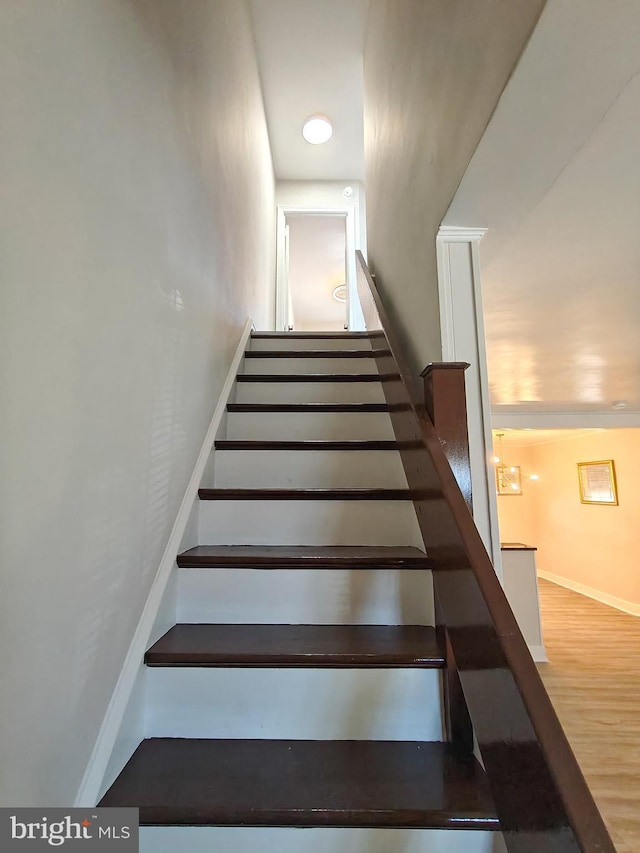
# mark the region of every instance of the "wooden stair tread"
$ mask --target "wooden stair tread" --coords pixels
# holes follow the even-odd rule
[[[199,545],[180,554],[176,560],[180,568],[254,568],[277,569],[399,569],[422,570],[431,569],[431,562],[425,553],[414,547],[372,546],[304,546],[260,545]]]
[[[148,650],[144,662],[150,666],[218,666],[337,667],[407,667],[440,668],[444,667],[444,655],[434,628],[420,625],[320,625],[261,624],[176,624]]]
[[[355,338],[368,339],[374,336],[374,333],[364,332],[351,332],[347,331],[337,332],[322,331],[314,332],[297,332],[293,331],[271,332],[265,332],[253,331],[250,338],[257,339],[350,339]]]
[[[258,382],[269,382],[273,383],[286,382],[312,383],[317,382],[353,383],[366,382],[379,382],[389,379],[398,379],[397,374],[382,374],[372,373],[368,374],[352,373],[324,373],[268,374],[240,374],[236,375],[236,381],[241,383]]]
[[[459,828],[498,830],[497,821],[483,770],[474,758],[460,759],[442,742],[234,740],[152,738],[143,741],[98,806],[103,807],[139,807],[141,825],[212,825]]]
[[[395,440],[268,440],[264,441],[244,439],[217,439],[214,446],[218,450],[294,450],[299,451],[310,450],[361,450],[396,451],[400,448]]]
[[[255,359],[272,358],[276,359],[291,358],[309,358],[346,359],[375,358],[379,356],[391,354],[389,350],[371,350],[373,349],[357,350],[350,349],[344,350],[331,349],[303,350],[251,350],[245,352],[244,357],[248,359]]]
[[[227,403],[227,411],[231,413],[265,413],[280,412],[303,413],[347,412],[351,413],[370,412],[388,412],[393,410],[387,403]]]
[[[365,500],[390,501],[413,500],[413,493],[407,489],[365,488],[284,488],[280,489],[266,488],[200,488],[198,493],[200,500],[352,500]]]

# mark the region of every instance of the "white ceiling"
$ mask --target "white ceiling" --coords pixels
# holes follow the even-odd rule
[[[587,435],[605,431],[602,429],[493,429],[493,442],[494,452],[499,453],[500,442],[505,447],[533,447],[581,437]],[[502,443],[498,436],[502,433]]]
[[[360,180],[364,179],[362,65],[362,49],[368,0],[251,0],[255,37],[276,178],[282,180]],[[302,138],[301,129],[304,119],[314,113],[323,113],[331,118],[334,128],[333,138],[323,146],[310,145]]]
[[[584,417],[615,416],[610,405],[615,399],[629,402],[624,414],[640,413],[640,171],[640,0],[548,0],[540,21],[502,97],[444,220],[446,224],[489,228],[481,246],[482,277],[492,406],[497,415],[560,417],[568,411]],[[276,178],[306,180],[363,179],[362,46],[368,0],[251,0]],[[310,146],[299,133],[305,116],[324,111],[334,120],[335,136],[326,146]]]
[[[612,400],[628,400],[627,412],[640,410],[640,24],[640,1],[628,0],[550,0],[479,145],[445,219],[445,224],[489,228],[481,246],[482,283],[493,413],[517,408],[531,412],[610,411]]]
[[[292,300],[295,331],[321,330],[343,330],[346,319],[346,304],[338,303],[333,297],[333,288],[345,282],[345,251],[346,247],[345,218],[341,216],[294,215],[287,215],[286,221],[289,226],[289,282]]]

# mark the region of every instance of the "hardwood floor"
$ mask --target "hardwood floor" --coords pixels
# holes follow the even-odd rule
[[[640,618],[626,614],[552,583],[539,579],[543,635],[550,663],[538,665],[541,675],[619,853],[638,853],[640,849]]]

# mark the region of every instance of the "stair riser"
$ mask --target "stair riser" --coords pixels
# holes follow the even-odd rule
[[[440,706],[440,671],[414,668],[375,669],[346,669],[196,668],[162,667],[147,671],[147,706],[144,737],[299,739],[320,740],[442,740],[442,729]]]
[[[266,358],[252,358],[243,360],[241,372],[245,374],[301,374],[308,373],[317,374],[346,373],[377,374],[378,371],[375,358],[322,358],[318,357],[308,358],[291,357],[283,358]]]
[[[371,342],[366,338],[303,338],[281,337],[274,339],[261,339],[251,338],[249,347],[252,352],[287,350],[363,350],[371,350]]]
[[[216,451],[214,459],[214,486],[222,488],[408,488],[399,452],[390,451],[230,451]]]
[[[199,508],[199,544],[222,545],[353,545],[410,546],[424,548],[412,501],[406,500],[391,501],[379,500],[243,500],[201,500]]]
[[[324,403],[334,403],[385,402],[382,383],[375,382],[249,382],[236,384],[235,402],[270,403]]]
[[[326,413],[288,413],[270,412],[268,413],[230,413],[227,417],[227,439],[262,440],[396,440],[390,417],[387,413]]]
[[[413,624],[434,625],[433,589],[431,572],[422,570],[273,569],[265,570],[231,568],[227,569],[179,569],[177,621],[190,623],[275,624]]]
[[[140,853],[176,853],[181,850],[190,853],[348,853],[439,853],[492,853],[494,834],[490,832],[457,830],[317,828],[302,829],[273,827],[265,828],[243,827],[141,827],[140,832]]]

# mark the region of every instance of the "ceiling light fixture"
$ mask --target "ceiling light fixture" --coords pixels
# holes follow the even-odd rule
[[[347,295],[346,288],[346,284],[341,284],[333,289],[332,294],[333,299],[337,302],[342,303],[346,303]]]
[[[320,114],[316,114],[307,118],[304,123],[302,129],[302,134],[305,140],[311,144],[317,145],[326,143],[330,140],[333,134],[333,128],[330,120],[327,116]]]
[[[524,475],[521,466],[508,465],[505,460],[505,456],[503,448],[503,444],[504,432],[508,430],[504,427],[504,431],[493,433],[498,440],[498,455],[493,455],[493,461],[496,467],[497,495],[513,494],[522,495],[522,479]],[[535,473],[527,475],[530,480],[535,481],[539,480],[539,475]]]

